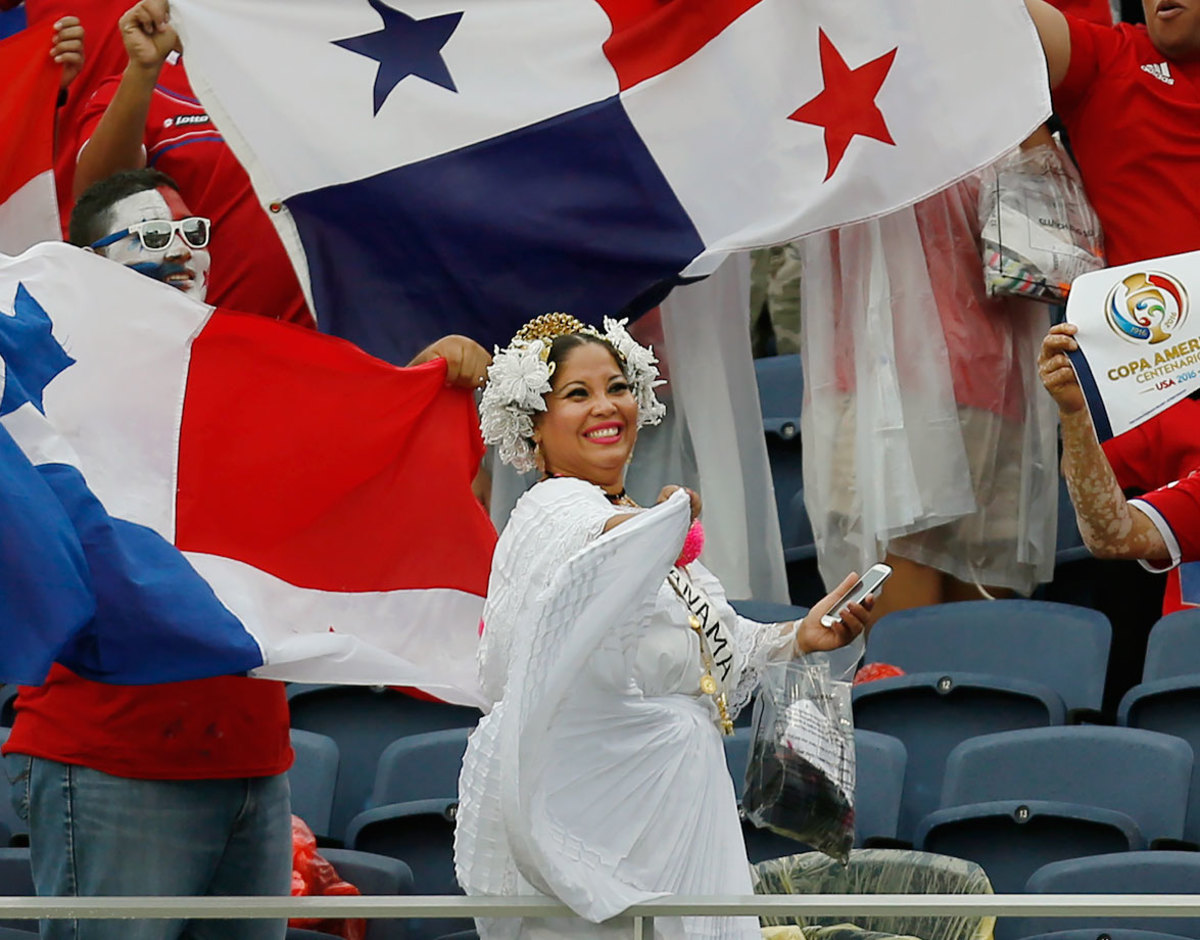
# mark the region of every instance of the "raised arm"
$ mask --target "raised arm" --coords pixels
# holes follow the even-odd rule
[[[1140,559],[1166,567],[1171,561],[1171,553],[1158,529],[1146,514],[1126,500],[1099,443],[1077,379],[1065,353],[1078,349],[1074,324],[1058,324],[1045,337],[1039,360],[1039,370],[1044,385],[1058,404],[1063,444],[1062,469],[1075,510],[1080,532],[1089,551],[1097,557],[1111,559]]]
[[[1045,0],[1025,0],[1027,8],[1039,33],[1048,67],[1050,87],[1054,90],[1066,76],[1070,60],[1070,35],[1067,21],[1061,12]]]
[[[129,59],[115,94],[92,134],[79,153],[74,181],[74,194],[76,198],[91,184],[122,170],[138,169],[146,165],[146,155],[143,143],[147,116],[154,88],[167,55],[180,47],[178,36],[169,23],[168,0],[142,0],[124,14],[118,25]]]

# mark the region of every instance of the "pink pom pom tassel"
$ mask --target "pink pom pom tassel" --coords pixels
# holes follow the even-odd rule
[[[702,552],[704,544],[704,530],[700,519],[696,519],[692,524],[685,538],[681,552],[675,563],[676,567],[683,567],[696,560]]]

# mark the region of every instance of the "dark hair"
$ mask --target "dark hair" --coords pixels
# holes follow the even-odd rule
[[[551,344],[547,359],[547,363],[552,365],[556,373],[558,366],[567,356],[571,350],[588,343],[601,346],[609,351],[622,373],[628,378],[623,357],[611,343],[606,338],[588,333],[571,333],[556,337]]]
[[[86,247],[109,234],[106,217],[107,212],[113,204],[131,195],[165,186],[178,192],[180,188],[171,177],[155,169],[145,168],[120,172],[93,184],[87,188],[76,203],[71,213],[69,225],[69,242],[77,246]]]

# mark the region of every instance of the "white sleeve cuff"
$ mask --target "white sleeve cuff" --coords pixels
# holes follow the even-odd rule
[[[1152,522],[1161,535],[1170,555],[1170,564],[1156,565],[1144,559],[1139,559],[1139,563],[1147,570],[1160,573],[1171,570],[1179,565],[1181,561],[1181,551],[1176,537],[1169,523],[1151,503],[1141,499],[1130,499],[1129,505],[1137,508]]]

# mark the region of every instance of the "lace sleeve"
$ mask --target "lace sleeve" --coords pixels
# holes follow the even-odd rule
[[[698,581],[719,609],[721,620],[730,625],[738,651],[739,676],[728,696],[730,717],[735,717],[752,697],[759,683],[761,671],[770,663],[787,661],[792,657],[797,624],[793,621],[765,624],[742,617],[736,613],[727,601],[723,587],[715,576],[701,565],[693,563],[688,569],[694,580]]]
[[[728,704],[731,717],[735,717],[752,697],[759,683],[762,670],[771,663],[788,661],[792,658],[797,625],[794,621],[766,624],[744,618],[734,613],[734,633],[743,656],[742,667],[738,682],[730,694]]]

